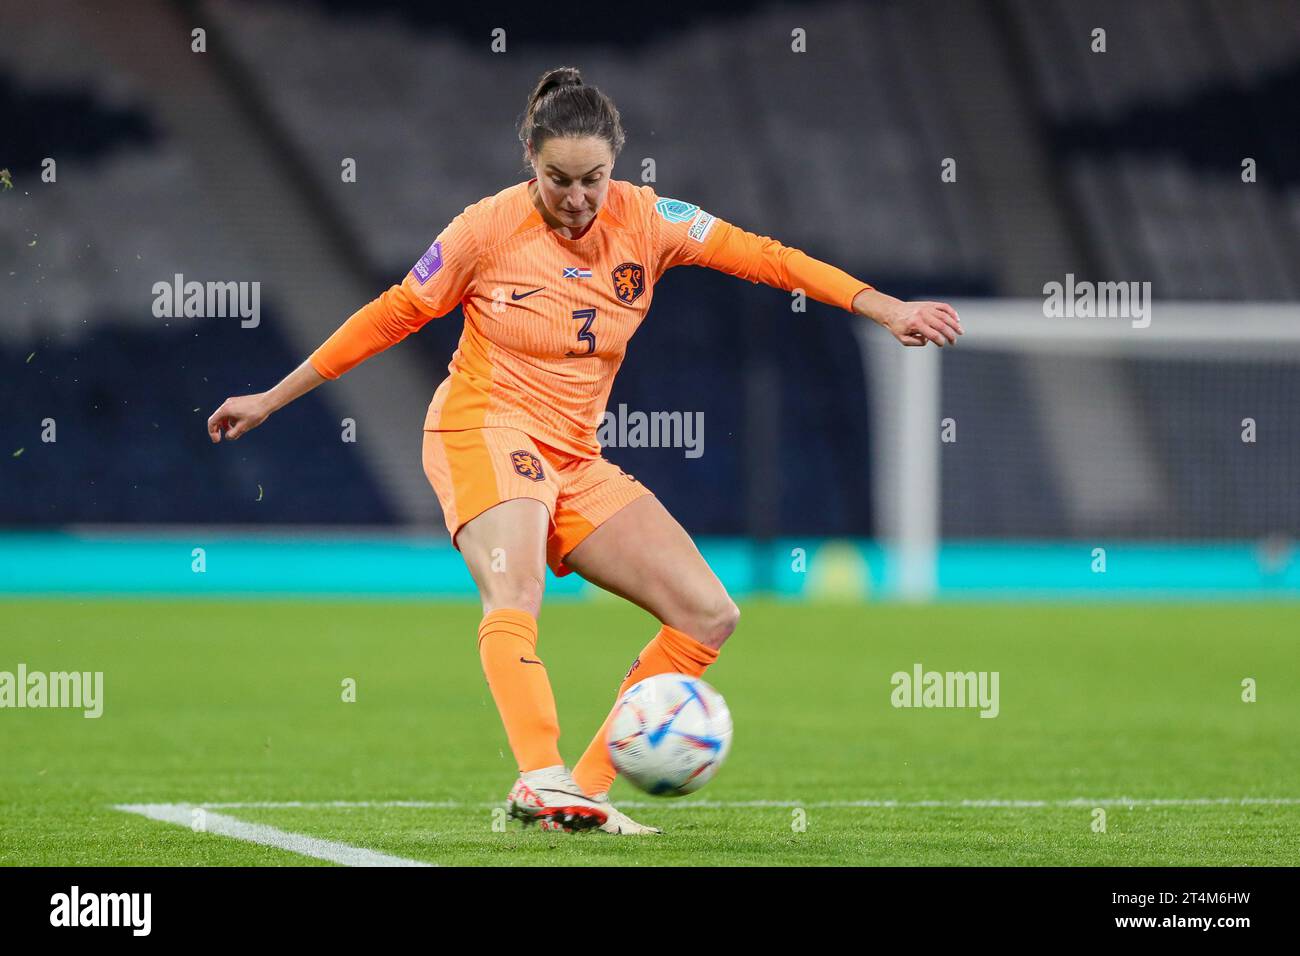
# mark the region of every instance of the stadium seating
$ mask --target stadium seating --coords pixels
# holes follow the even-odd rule
[[[205,421],[218,399],[254,389],[281,376],[295,361],[273,333],[275,323],[270,315],[258,329],[241,329],[237,319],[196,319],[186,327],[146,330],[121,322],[103,322],[75,338],[51,334],[21,346],[0,345],[0,403],[24,412],[0,419],[0,446],[6,459],[0,523],[10,526],[95,523],[122,524],[378,524],[392,521],[392,512],[375,492],[357,444],[346,443],[316,395],[307,396],[278,416],[275,431],[256,432],[232,446],[217,449],[205,435]],[[46,420],[54,421],[53,443],[42,440]]]
[[[18,151],[7,158],[19,183],[0,219],[0,243],[19,252],[1,281],[7,309],[0,331],[5,396],[25,413],[0,425],[6,444],[23,448],[20,494],[6,481],[4,524],[98,521],[201,522],[215,510],[225,520],[367,523],[403,520],[361,449],[338,442],[336,410],[315,396],[288,413],[272,439],[250,438],[236,455],[209,455],[198,419],[223,394],[267,386],[301,359],[302,343],[271,323],[235,335],[232,321],[171,322],[152,315],[149,288],[177,271],[198,279],[252,276],[258,266],[195,159],[152,113],[149,92],[92,51],[74,63],[41,53],[58,47],[57,23],[19,20],[0,43],[0,92]],[[953,111],[944,84],[972,78],[916,68],[910,58],[934,5],[834,2],[740,13],[725,0],[704,0],[689,32],[648,28],[592,43],[579,66],[619,102],[629,136],[618,174],[636,181],[653,158],[656,188],[834,262],[901,296],[997,295],[1003,261],[1019,251],[983,242],[984,224],[969,192],[938,188],[937,159],[952,149]],[[1049,211],[1087,254],[1078,271],[1116,279],[1152,280],[1158,298],[1293,299],[1300,295],[1300,150],[1285,122],[1300,91],[1300,28],[1269,0],[1240,15],[1230,0],[1094,4],[1086,13],[1066,0],[1012,0],[1001,6],[1006,49],[979,52],[1010,59],[1038,113],[1023,135],[1038,136],[1060,167],[1060,206]],[[510,56],[494,56],[469,10],[430,19],[416,2],[329,0],[300,4],[208,0],[198,5],[224,55],[212,60],[264,110],[319,203],[351,233],[350,256],[376,293],[401,276],[442,225],[470,201],[527,177],[512,130],[531,82],[557,59],[552,35],[512,33]],[[817,304],[793,314],[784,294],[685,268],[665,277],[649,320],[636,336],[610,402],[640,409],[707,410],[704,458],[687,460],[677,449],[610,449],[609,456],[651,486],[694,532],[725,534],[871,534],[869,410],[858,349],[844,316]],[[1082,534],[1062,487],[1044,479],[1059,441],[1032,411],[1066,399],[1054,382],[1011,354],[952,357],[945,376],[945,400],[961,405],[963,431],[987,439],[979,456],[969,446],[944,450],[945,534]],[[441,377],[460,330],[456,312],[403,345],[433,386]],[[1196,455],[1172,442],[1143,446],[1147,470],[1179,488]],[[1229,523],[1181,502],[1152,527],[1162,533],[1217,533]],[[47,413],[82,451],[79,474],[34,439]],[[1196,415],[1197,390],[1164,375],[1160,415]],[[792,22],[805,29],[820,58],[785,55]],[[1222,475],[1222,494],[1240,494],[1281,461],[1252,476]],[[39,189],[39,162],[59,155],[59,189]],[[1110,371],[1139,390],[1152,386],[1128,364]],[[1242,156],[1257,160],[1259,182],[1241,183]],[[1108,29],[1107,53],[1090,52],[1090,31]],[[357,159],[357,182],[341,181],[342,159]],[[135,373],[131,394],[113,394],[128,368]]]
[[[1063,0],[1013,0],[1011,19],[1028,58],[1028,89],[1034,90],[1097,267],[1106,278],[1151,280],[1157,297],[1185,299],[1293,299],[1300,295],[1300,284],[1291,265],[1300,251],[1297,226],[1300,203],[1300,150],[1285,120],[1300,95],[1300,28],[1293,5],[1277,2],[1235,4],[1221,0],[1195,4],[1164,0],[1136,4],[1113,0],[1082,6]],[[1092,52],[1092,30],[1106,29],[1106,52]],[[1242,161],[1255,159],[1257,181],[1242,182]]]

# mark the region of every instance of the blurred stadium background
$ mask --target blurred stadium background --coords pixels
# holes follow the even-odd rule
[[[292,407],[236,446],[210,446],[203,423],[223,397],[271,387],[358,307],[401,277],[452,215],[525,177],[513,127],[541,71],[572,63],[620,105],[629,139],[615,174],[638,183],[652,158],[655,189],[837,264],[892,294],[957,300],[969,332],[956,350],[910,352],[817,302],[796,313],[784,293],[695,268],[670,272],[617,380],[609,408],[704,412],[704,449],[609,448],[608,456],[650,486],[695,537],[734,593],[815,597],[1300,595],[1300,306],[1300,140],[1300,5],[1282,0],[1000,0],[762,4],[699,0],[688,9],[543,15],[537,5],[436,5],[398,0],[137,1],[114,9],[62,0],[35,3],[0,4],[0,161],[14,184],[0,193],[0,403],[0,591],[15,594],[301,593],[472,594],[419,464],[419,424],[461,331],[457,312]],[[1043,285],[1067,278],[1152,283],[1153,324],[1043,318]],[[153,285],[184,279],[261,283],[261,318],[155,318]],[[551,594],[583,595],[584,584],[568,577]],[[193,29],[205,30],[206,53],[191,52]],[[505,52],[492,52],[493,29],[505,28]],[[205,550],[206,573],[193,573],[194,548]],[[1106,51],[1093,53],[1095,27],[1106,30]],[[792,52],[793,30],[804,30],[806,53]],[[942,420],[953,419],[956,441],[941,441]]]

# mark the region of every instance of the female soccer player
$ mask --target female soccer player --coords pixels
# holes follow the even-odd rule
[[[953,343],[962,331],[955,311],[944,302],[900,302],[828,264],[727,223],[687,202],[659,198],[650,188],[611,178],[624,138],[618,111],[608,97],[583,82],[576,68],[545,72],[530,96],[518,136],[535,177],[469,206],[446,227],[402,281],[353,314],[307,361],[266,393],[228,398],[207,421],[212,442],[241,437],[295,398],[351,369],[461,304],[465,325],[447,377],[437,388],[424,421],[423,462],[451,535],[479,589],[484,613],[478,632],[478,653],[521,775],[507,798],[512,815],[570,832],[595,827],[616,834],[658,833],[611,807],[607,795],[615,773],[600,729],[570,775],[558,750],[559,729],[550,681],[536,649],[546,564],[559,576],[572,572],[652,613],[663,626],[632,664],[618,692],[655,673],[703,674],[737,625],[739,611],[684,529],[643,485],[603,457],[595,433],[629,340],[649,310],[655,281],[673,265],[699,265],[808,296],[877,321],[906,346]]]

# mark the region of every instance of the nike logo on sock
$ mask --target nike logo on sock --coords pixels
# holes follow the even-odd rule
[[[544,663],[539,660],[530,660],[525,658],[521,656],[519,659],[521,663],[536,664],[542,665],[540,664]]]
[[[546,287],[539,287],[539,288],[520,294],[512,290],[511,296],[513,300],[517,301],[543,290]]]

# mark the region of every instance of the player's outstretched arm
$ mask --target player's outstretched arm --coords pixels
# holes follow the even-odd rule
[[[657,200],[653,208],[659,213],[649,217],[656,229],[660,272],[677,265],[700,265],[787,291],[801,290],[810,298],[868,317],[889,330],[905,346],[954,344],[963,331],[956,311],[948,303],[925,301],[905,302],[881,292],[844,271],[770,237],[757,235],[707,214],[694,205],[673,200]],[[660,207],[665,203],[687,207],[685,214],[671,218]],[[650,192],[647,199],[657,198]]]
[[[475,273],[479,245],[466,213],[460,214],[447,226],[404,279],[356,311],[302,364],[268,392],[227,398],[207,422],[211,442],[238,438],[260,425],[273,413],[323,383],[337,378],[420,329],[427,321],[448,314],[463,297]]]
[[[416,331],[432,318],[451,310],[464,283],[453,286],[447,301],[434,310],[403,285],[395,285],[351,315],[308,359],[273,388],[266,392],[228,398],[208,420],[208,434],[214,443],[224,438],[237,439],[263,422],[274,412],[326,381],[336,378]]]
[[[945,344],[955,344],[957,336],[964,334],[958,314],[953,307],[944,302],[924,301],[906,302],[873,289],[864,289],[855,296],[852,303],[853,312],[871,319],[889,330],[899,342],[906,346],[924,346],[928,340],[941,347]]]
[[[271,389],[265,392],[227,398],[208,420],[207,427],[211,442],[218,443],[224,438],[235,440],[262,423],[273,413],[328,380],[307,360]]]

